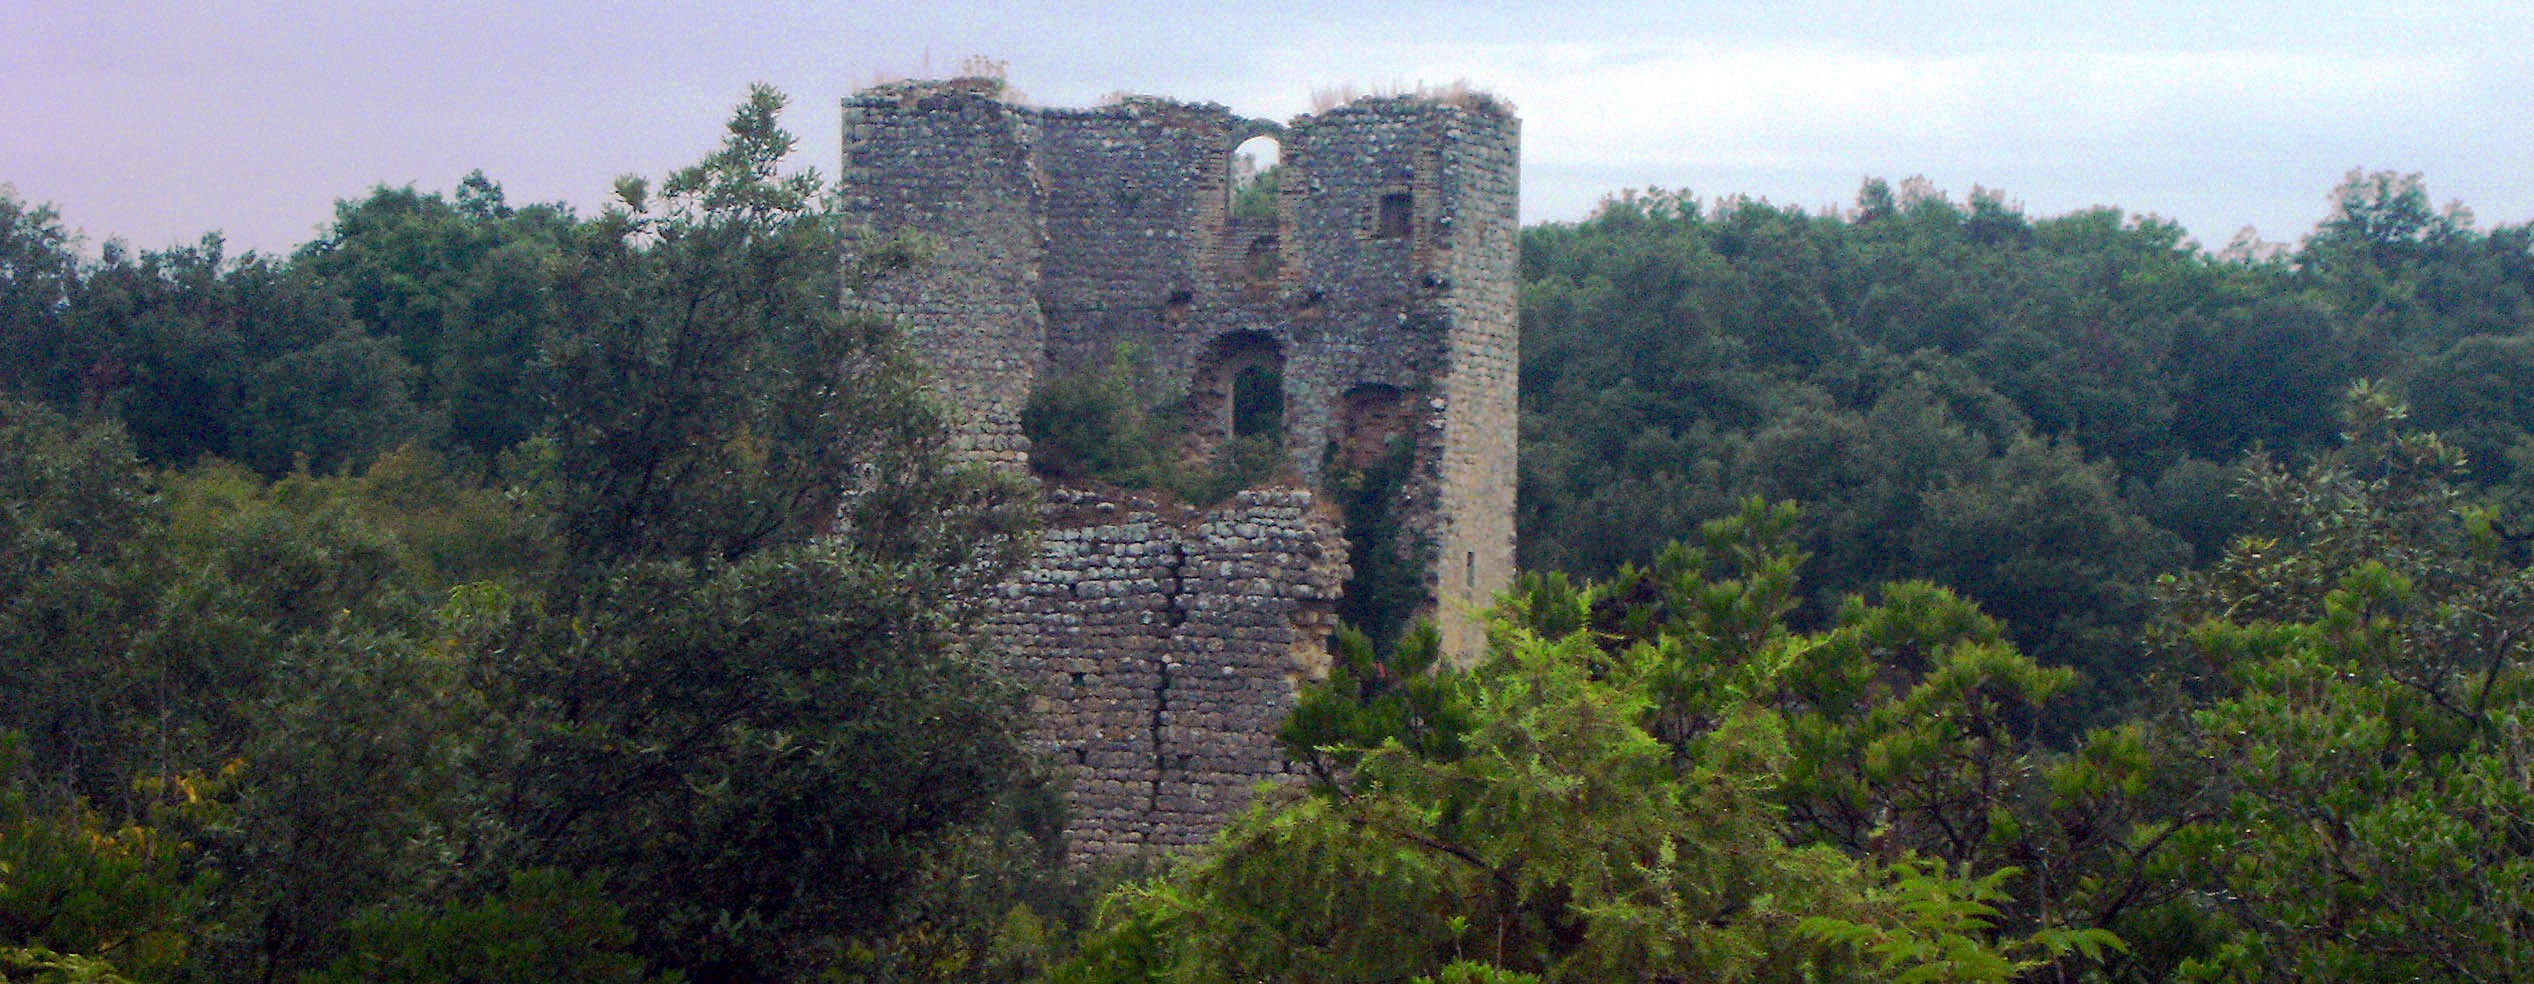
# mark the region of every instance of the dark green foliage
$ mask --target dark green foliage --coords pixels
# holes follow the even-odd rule
[[[1237,437],[1262,437],[1274,442],[1282,442],[1285,400],[1281,376],[1275,370],[1254,366],[1241,369],[1232,381],[1232,434]]]
[[[0,195],[0,316],[7,340],[0,387],[64,410],[101,410],[124,422],[147,461],[176,466],[206,455],[241,461],[271,477],[303,463],[320,473],[350,469],[399,444],[422,442],[484,460],[530,434],[545,416],[528,381],[539,344],[555,320],[549,297],[556,251],[576,223],[559,207],[510,208],[492,183],[474,174],[454,204],[408,190],[379,189],[361,203],[342,203],[330,234],[287,259],[229,256],[216,234],[196,245],[134,254],[118,242],[107,244],[99,260],[81,265],[51,212]]]
[[[677,975],[650,976],[641,960],[623,952],[633,937],[619,908],[606,899],[598,876],[576,878],[554,868],[514,872],[501,892],[470,903],[452,901],[431,909],[367,912],[346,925],[346,953],[322,971],[301,976],[303,984],[533,984],[537,982],[637,982],[678,980]]]
[[[205,455],[242,461],[271,476],[302,462],[330,472],[422,435],[408,388],[414,370],[392,347],[378,344],[352,320],[330,285],[310,272],[254,254],[230,261],[215,235],[199,245],[133,257],[109,247],[102,264],[88,274],[65,320],[84,350],[70,354],[79,390],[55,396],[109,411],[125,423],[146,460],[181,465]]]
[[[1021,751],[1021,701],[964,643],[981,588],[1008,573],[1029,532],[1015,483],[957,466],[913,365],[886,324],[840,313],[836,225],[812,176],[780,176],[779,96],[760,89],[740,112],[725,150],[589,224],[550,210],[509,210],[490,183],[472,177],[455,202],[386,189],[342,210],[334,236],[284,262],[223,258],[218,243],[132,258],[112,248],[56,306],[80,351],[10,382],[89,416],[0,400],[0,732],[23,733],[29,762],[9,769],[0,852],[44,852],[40,865],[0,864],[0,899],[43,924],[0,921],[0,973],[101,979],[649,979],[645,966],[711,980],[811,978],[826,973],[949,979],[967,961],[1012,978],[1045,962],[1080,903],[1047,847],[1052,799]],[[38,255],[57,237],[6,200]],[[148,947],[74,928],[115,917]]]
[[[240,459],[272,472],[291,465],[331,473],[368,460],[417,434],[417,412],[408,396],[412,366],[397,356],[387,342],[361,334],[346,334],[316,345],[284,354],[257,368],[251,378],[245,414],[258,424],[235,449]]]
[[[1361,751],[1394,741],[1424,757],[1441,760],[1457,757],[1470,722],[1470,710],[1454,692],[1456,675],[1440,664],[1441,639],[1431,623],[1421,623],[1385,651],[1378,652],[1369,636],[1348,627],[1338,631],[1327,677],[1304,686],[1278,736],[1289,758],[1305,764],[1320,783],[1331,786],[1342,782],[1360,759]]]
[[[1341,619],[1365,632],[1371,645],[1384,649],[1398,643],[1427,601],[1426,573],[1431,550],[1411,536],[1402,519],[1402,490],[1415,464],[1416,449],[1412,441],[1395,438],[1379,458],[1360,470],[1331,465],[1327,480],[1343,514],[1351,571],[1338,607]]]
[[[417,369],[409,387],[412,401],[428,418],[421,428],[464,456],[490,456],[534,432],[545,416],[531,377],[538,347],[555,322],[551,291],[560,249],[578,223],[560,206],[511,207],[498,186],[478,172],[463,180],[454,201],[408,188],[378,188],[362,201],[339,203],[329,234],[297,251],[293,263],[332,284],[348,303],[350,315],[373,334],[392,343],[403,360]]]
[[[640,926],[643,952],[713,979],[780,978],[839,958],[837,932],[878,925],[912,877],[933,839],[982,816],[1018,777],[1017,701],[1001,684],[955,650],[935,600],[908,592],[893,570],[838,544],[767,548],[731,565],[648,562],[626,565],[593,590],[574,620],[532,622],[522,658],[501,663],[502,685],[519,693],[520,755],[507,769],[511,818],[530,842],[534,863],[614,873],[613,886]]]
[[[0,185],[0,396],[67,402],[78,392],[77,339],[64,331],[63,320],[78,286],[80,273],[74,240],[61,225],[58,214],[49,206],[24,203],[9,186]]]
[[[2512,479],[2515,469],[2508,452],[2534,434],[2534,335],[2470,336],[2419,365],[2406,386],[2421,425],[2436,432],[2465,455],[2473,477],[2495,485]]]
[[[2135,644],[2152,578],[2220,549],[2247,518],[2226,500],[2223,468],[2256,448],[2289,455],[2324,451],[2335,437],[2332,401],[2353,375],[2407,378],[2425,418],[2455,428],[2488,482],[2508,481],[2526,430],[2511,399],[2512,344],[2533,321],[2524,230],[2474,231],[2468,213],[2432,210],[2416,176],[2355,172],[2333,195],[2337,211],[2292,263],[2226,260],[2203,253],[2172,224],[2103,208],[2033,220],[1992,191],[1956,203],[1919,182],[1867,184],[1845,217],[1658,192],[1614,198],[1585,223],[1532,227],[1523,240],[1523,447],[1519,550],[1525,567],[1605,575],[1754,495],[1804,502],[1814,589],[1793,615],[1801,624],[1824,624],[1842,596],[1891,579],[1933,578],[2000,614],[2023,649],[2109,685],[2080,698],[2098,720],[2143,671]]]
[[[466,770],[472,749],[485,740],[481,696],[462,686],[456,661],[406,637],[339,631],[292,641],[273,668],[265,699],[246,721],[227,819],[202,836],[209,866],[223,876],[202,961],[224,976],[273,978],[320,966],[341,941],[344,919],[453,877],[447,859],[469,853],[484,821]]]
[[[1091,876],[1059,867],[1060,798],[1022,748],[1024,700],[969,649],[978,597],[1030,543],[1022,488],[957,466],[909,355],[885,324],[844,316],[839,293],[907,258],[883,246],[836,276],[840,231],[813,175],[785,175],[779,96],[754,91],[720,152],[586,221],[557,206],[514,207],[480,174],[450,196],[380,187],[289,257],[230,256],[221,242],[82,258],[54,212],[0,191],[0,974],[12,980],[762,980],[2527,979],[2531,528],[2534,493],[2534,233],[2435,207],[2416,175],[2355,172],[2331,195],[2336,213],[2287,260],[2203,253],[2172,224],[2104,209],[2033,219],[1999,194],[1868,182],[1844,216],[1655,192],[1525,234],[1521,585],[1479,666],[1441,667],[1398,491],[1418,449],[1402,441],[1366,469],[1329,468],[1356,566],[1328,678],[1306,686],[1282,738],[1319,783],[1270,793],[1216,845],[1109,898],[1078,949]],[[1181,416],[1124,355],[1104,371],[1044,379],[1024,418],[1044,474],[1164,490],[1191,504],[1288,477],[1280,381],[1251,371],[1231,381],[1231,440],[1197,461]],[[1274,170],[1236,208],[1273,211]]]
[[[1031,464],[1038,473],[1057,479],[1094,479],[1132,487],[1166,487],[1183,437],[1180,415],[1148,410],[1135,385],[1139,372],[1133,351],[1120,350],[1106,367],[1092,372],[1054,373],[1038,382],[1022,412],[1021,424],[1031,441]]]
[[[835,220],[816,207],[816,175],[778,176],[774,169],[793,141],[774,124],[782,98],[761,88],[733,120],[727,146],[704,163],[672,175],[655,204],[638,180],[626,179],[624,206],[575,232],[554,285],[559,330],[544,349],[542,386],[557,427],[557,511],[576,564],[658,557],[699,562],[734,559],[764,545],[798,540],[833,520],[844,467],[880,411],[901,400],[890,375],[874,372],[865,387],[837,374],[863,361],[884,360],[882,323],[843,314],[835,265],[841,252]]]

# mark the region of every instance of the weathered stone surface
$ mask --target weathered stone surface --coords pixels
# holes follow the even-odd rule
[[[1195,843],[1211,835],[1244,802],[1252,785],[1289,773],[1274,736],[1301,679],[1327,658],[1312,659],[1334,627],[1332,602],[1250,591],[1252,581],[1308,586],[1318,599],[1335,598],[1347,575],[1345,543],[1332,513],[1289,504],[1309,493],[1264,488],[1240,493],[1232,503],[1213,511],[1170,510],[1133,524],[1053,525],[1042,534],[1042,549],[1018,583],[1067,585],[1063,592],[1006,592],[989,603],[987,640],[1036,691],[1037,743],[1070,777],[1072,850],[1085,860]],[[1047,493],[1050,517],[1082,519],[1083,491],[1054,488]],[[1224,532],[1245,525],[1279,546],[1271,557],[1235,541]],[[1226,576],[1222,568],[1261,565],[1255,578]],[[1121,605],[1085,604],[1094,598],[1128,601]]]
[[[1512,581],[1514,508],[1518,123],[1502,105],[1480,98],[1371,97],[1284,123],[1239,117],[1221,106],[1131,95],[1089,110],[1012,105],[994,80],[957,79],[880,85],[846,99],[840,191],[859,237],[916,239],[928,259],[850,302],[904,323],[957,417],[962,452],[1004,468],[1027,469],[1019,411],[1044,373],[1103,367],[1124,347],[1141,353],[1158,394],[1186,398],[1193,455],[1230,436],[1236,374],[1272,371],[1283,387],[1285,452],[1304,486],[1319,487],[1332,468],[1360,469],[1405,441],[1410,471],[1395,503],[1449,652],[1466,658],[1484,642],[1473,613]],[[1075,771],[1076,850],[1093,857],[1202,840],[1238,808],[1250,783],[1284,774],[1272,738],[1299,678],[1320,672],[1347,565],[1338,518],[1306,489],[1251,489],[1225,508],[1201,515],[1138,496],[1049,488],[1047,529],[1036,564],[997,595],[993,640],[1039,689],[1043,743]],[[1262,134],[1280,141],[1280,192],[1271,218],[1233,214],[1234,148]]]

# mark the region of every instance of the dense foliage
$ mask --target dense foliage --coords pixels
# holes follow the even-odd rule
[[[814,175],[779,172],[792,140],[774,125],[781,97],[759,89],[733,118],[724,149],[652,188],[628,179],[615,206],[586,221],[555,207],[511,208],[478,176],[453,201],[389,188],[341,208],[330,235],[289,258],[224,257],[219,244],[77,262],[51,213],[2,198],[11,399],[0,400],[0,674],[0,979],[737,980],[940,972],[978,954],[1020,894],[1053,884],[1045,794],[1019,744],[1021,698],[961,646],[979,585],[1009,570],[1026,530],[1013,485],[954,466],[916,374],[887,326],[842,312],[838,229]]]
[[[1463,668],[1404,618],[1420,591],[1394,508],[1403,453],[1330,475],[1361,561],[1328,677],[1306,687],[1282,735],[1305,780],[1274,789],[1216,842],[1086,900],[1097,876],[1060,865],[1058,798],[1020,743],[1027,700],[969,649],[975,604],[1028,542],[1019,488],[955,465],[916,369],[887,325],[844,315],[839,292],[919,257],[870,249],[839,274],[840,232],[815,175],[787,173],[778,95],[754,92],[718,152],[591,215],[512,203],[479,174],[446,196],[382,187],[290,256],[230,255],[221,242],[83,256],[55,213],[0,191],[0,981],[235,980],[2497,980],[2534,978],[2534,556],[2534,235],[2433,206],[2416,176],[2352,172],[2329,220],[2292,252],[2244,241],[2211,255],[2167,223],[2105,209],[2033,220],[1998,196],[1871,183],[1838,215],[1648,192],[1525,234],[1521,587],[1495,610],[1489,651]],[[1261,387],[1216,461],[1187,461],[1174,394],[1138,393],[1129,351],[1107,370],[1048,380],[1024,418],[1050,475],[1161,488],[1199,503],[1284,471]]]
[[[2379,378],[2410,391],[2424,424],[2455,434],[2481,487],[2513,487],[2534,421],[2520,404],[2534,379],[2514,348],[2534,319],[2534,259],[2526,226],[2480,231],[2461,207],[2433,210],[2417,176],[2354,172],[2332,195],[2336,212],[2293,254],[2267,255],[2251,243],[2212,257],[2169,223],[2103,208],[2033,221],[1991,191],[1958,203],[1918,183],[1867,182],[1854,208],[1836,215],[1660,192],[1616,197],[1584,223],[1534,227],[1524,234],[1521,551],[1525,568],[1604,576],[1756,495],[1805,505],[1813,587],[1800,619],[1820,625],[1843,597],[1884,581],[1926,577],[1972,596],[2043,662],[2080,668],[2095,684],[2087,704],[2119,700],[2139,674],[2138,641],[2153,578],[2214,557],[2244,524],[2229,470],[2255,449],[2293,458],[2331,447],[2336,395],[2353,378]]]
[[[1908,581],[1845,599],[1825,628],[1798,630],[1796,509],[1750,501],[1688,546],[1578,588],[1562,575],[1534,575],[1499,609],[1490,655],[1467,672],[1437,666],[1422,635],[1383,655],[1351,636],[1328,680],[1309,686],[1284,738],[1318,781],[1276,792],[1207,848],[1165,873],[1112,891],[1077,954],[1050,977],[1061,981],[2143,980],[2516,980],[2534,970],[2525,919],[2534,908],[2534,785],[2525,717],[2534,710],[2526,559],[2450,479],[2460,455],[2435,436],[2406,428],[2400,404],[2363,386],[2344,405],[2346,442],[2301,468],[2248,462],[2249,528],[2208,568],[2162,580],[2150,634],[2152,711],[2052,747],[2046,720],[2069,710],[2078,678],[2018,653],[2000,623],[1946,588]]]

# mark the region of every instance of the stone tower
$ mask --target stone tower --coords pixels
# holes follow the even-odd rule
[[[1341,516],[1315,492],[1337,472],[1383,458],[1406,465],[1394,500],[1402,561],[1416,565],[1448,653],[1467,659],[1484,643],[1475,612],[1512,581],[1515,473],[1518,122],[1499,102],[1468,95],[1368,97],[1285,123],[1239,117],[1222,106],[1129,96],[1092,109],[1045,109],[1006,102],[1000,81],[974,78],[881,85],[846,99],[840,191],[861,235],[917,239],[930,260],[856,298],[862,308],[899,318],[933,368],[967,455],[1008,468],[1028,466],[1020,414],[1035,383],[1052,373],[1097,371],[1125,347],[1139,353],[1149,388],[1180,396],[1195,453],[1257,425],[1234,412],[1263,387],[1281,395],[1281,445],[1299,486],[1252,490],[1208,513],[1130,495],[1050,488],[1047,532],[1037,563],[1005,592],[991,626],[998,647],[1039,690],[1042,744],[1074,768],[1075,847],[1096,855],[1205,838],[1260,779],[1285,770],[1272,736],[1299,679],[1325,670],[1324,644],[1347,570]],[[1244,140],[1278,141],[1277,192],[1264,208],[1236,208]]]

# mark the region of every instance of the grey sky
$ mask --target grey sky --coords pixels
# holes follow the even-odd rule
[[[1039,103],[1083,106],[1116,89],[1219,101],[1251,115],[1285,117],[1307,110],[1314,86],[1378,87],[1467,80],[1510,98],[1524,118],[1526,220],[1576,219],[1611,190],[1654,185],[1812,206],[1846,203],[1862,177],[1926,175],[1958,196],[1975,184],[2000,189],[2038,215],[2103,204],[2176,218],[2214,247],[2250,223],[2270,239],[2294,240],[2325,214],[2324,195],[2350,167],[2424,172],[2432,195],[2466,202],[2485,226],[2534,218],[2534,6],[2492,2],[2371,7],[2257,3],[2077,5],[1946,3],[1588,4],[1288,2],[1199,7],[1168,3],[119,3],[106,0],[17,0],[0,11],[0,173],[26,199],[56,203],[91,244],[113,234],[150,248],[225,229],[235,247],[282,250],[313,236],[338,200],[382,182],[443,189],[480,167],[520,201],[564,200],[592,208],[620,172],[657,174],[702,155],[751,80],[789,91],[804,164],[833,170],[837,98],[880,77],[946,74],[970,54],[1006,61],[1013,85]]]

